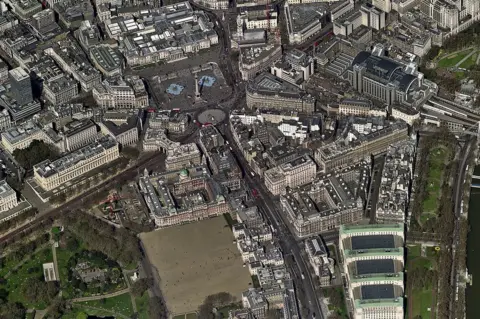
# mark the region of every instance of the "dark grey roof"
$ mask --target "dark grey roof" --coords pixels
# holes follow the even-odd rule
[[[362,298],[363,300],[376,299],[391,299],[395,298],[394,288],[394,284],[384,284],[382,285],[365,285],[361,287],[361,292]]]
[[[386,57],[372,55],[370,52],[362,51],[355,58],[352,64],[353,66],[358,65],[362,66],[366,68],[366,73],[378,77],[386,83],[391,83],[398,86],[399,90],[406,91],[410,85],[416,78],[415,76],[405,73],[403,65],[393,60]]]
[[[392,259],[377,259],[373,260],[362,260],[356,261],[357,275],[377,274],[390,273],[394,273],[395,269],[394,260]]]
[[[351,239],[352,245],[352,249],[355,250],[373,249],[382,248],[395,248],[395,239],[393,235],[368,235],[366,236],[353,236]]]

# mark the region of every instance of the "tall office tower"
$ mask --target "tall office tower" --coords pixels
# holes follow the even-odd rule
[[[18,105],[21,106],[27,104],[33,100],[33,96],[31,83],[29,74],[24,70],[20,67],[15,68],[9,71],[9,75],[11,87],[11,91],[14,99],[16,100]]]

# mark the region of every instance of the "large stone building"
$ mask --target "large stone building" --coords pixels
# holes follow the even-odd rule
[[[67,124],[61,129],[61,133],[63,137],[64,141],[64,147],[66,151],[70,152],[89,144],[93,142],[97,139],[97,128],[94,122],[89,119],[85,119],[77,121],[73,121]]]
[[[179,145],[171,148],[167,150],[167,156],[165,160],[166,169],[169,171],[175,170],[179,170],[187,167],[191,167],[200,165],[202,161],[202,155],[198,147],[195,143],[188,143],[190,144]]]
[[[9,153],[13,153],[16,149],[24,149],[28,147],[30,143],[36,140],[42,141],[46,143],[52,143],[50,139],[46,133],[40,128],[36,125],[32,123],[26,123],[25,125],[12,127],[7,130],[1,134],[2,138],[2,148],[9,152]]]
[[[361,93],[390,105],[397,103],[409,105],[414,107],[418,105],[429,97],[431,93],[431,88],[424,84],[423,78],[423,74],[417,71],[415,64],[410,65],[406,65],[386,57],[373,54],[362,50],[353,60],[352,67],[347,70],[347,74],[348,80],[355,90]],[[379,49],[380,54],[384,51]]]
[[[270,192],[274,195],[286,194],[286,187],[293,188],[312,182],[316,174],[316,163],[308,156],[304,156],[295,159],[289,162],[285,163],[266,171],[264,174],[265,181],[265,185]]]
[[[1,180],[3,181],[0,181],[0,212],[5,212],[12,209],[16,207],[18,203],[17,198],[16,192],[10,187],[5,180]]]
[[[345,127],[335,141],[326,145],[322,146],[315,151],[315,159],[322,171],[329,172],[335,169],[349,166],[369,158],[373,155],[377,155],[386,151],[389,146],[393,143],[408,139],[408,126],[403,122],[397,122],[391,123],[380,118],[367,119],[359,118],[349,118]]]
[[[119,154],[118,144],[111,136],[106,136],[101,138],[97,141],[91,144],[66,155],[55,161],[46,160],[33,166],[34,174],[34,180],[43,190],[50,191],[73,179],[89,172],[94,169],[110,162],[118,158]]]
[[[383,224],[376,225],[341,226],[339,233],[339,247],[343,264],[342,274],[346,284],[348,295],[347,301],[353,309],[353,319],[359,319],[371,318],[376,319],[404,319],[404,305],[403,301],[404,289],[404,224]]]
[[[98,105],[103,108],[128,109],[136,109],[143,108],[148,106],[148,95],[143,82],[139,77],[133,76],[128,76],[123,79],[120,75],[104,80],[101,84],[94,87],[92,93],[95,100]]]
[[[203,167],[194,167],[187,169],[150,176],[146,175],[141,177],[139,181],[139,187],[144,197],[152,218],[158,227],[166,227],[196,221],[223,214],[229,212],[230,206],[221,193],[221,189],[208,174],[207,169]]]
[[[366,191],[370,170],[367,163],[362,163],[342,170],[338,170],[330,174],[323,174],[310,184],[297,190],[291,190],[280,197],[281,206],[292,226],[297,237],[302,238],[309,237],[325,231],[336,229],[343,224],[353,224],[361,221],[363,217],[363,209],[366,198]]]
[[[247,107],[252,108],[262,108],[289,111],[296,111],[309,114],[315,112],[315,98],[296,86],[269,73],[262,73],[254,79],[248,82],[246,90],[246,95]]]

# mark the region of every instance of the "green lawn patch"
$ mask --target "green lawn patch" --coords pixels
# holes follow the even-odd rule
[[[446,68],[451,67],[453,67],[469,54],[472,50],[470,49],[445,57],[438,61],[438,67]]]
[[[427,195],[423,203],[423,213],[420,219],[422,223],[429,219],[431,216],[427,215],[423,216],[425,213],[430,214],[437,214],[440,196],[441,196],[441,187],[443,180],[443,174],[445,167],[446,163],[449,153],[445,148],[440,146],[432,149],[430,153],[428,158],[428,162],[427,189]]]
[[[133,314],[133,309],[129,292],[115,297],[106,298],[99,300],[89,301],[76,303],[77,305],[82,306],[87,306],[96,308],[100,309],[114,313],[122,314],[129,317]]]
[[[418,318],[419,315],[423,319],[431,319],[431,311],[428,311],[428,309],[432,310],[432,290],[422,289],[423,290],[413,289],[412,292],[412,296],[408,296],[412,299],[413,306],[412,307],[412,311],[411,318]]]
[[[184,314],[182,315],[178,315],[173,317],[173,319],[186,319],[186,315]]]
[[[242,308],[241,304],[240,304],[237,303],[222,307],[218,309],[218,313],[222,314],[221,318],[229,318],[229,312],[232,310],[239,309],[237,308]],[[189,313],[188,315],[187,313],[186,319],[197,319],[197,317],[196,313]]]
[[[408,245],[407,248],[407,260],[409,260],[415,257],[420,257],[421,255],[421,245]]]
[[[461,68],[469,69],[471,67],[476,64],[476,61],[478,56],[478,52],[473,54],[468,58],[468,59],[458,66]]]
[[[149,319],[148,310],[149,301],[149,297],[148,292],[146,292],[140,297],[136,297],[135,300],[136,305],[138,314],[138,319]]]
[[[197,319],[197,317],[198,317],[196,313],[190,313],[186,315],[186,319]],[[228,316],[228,312],[226,317],[223,318],[227,318]],[[236,305],[238,309],[238,307],[240,306]],[[225,308],[222,308],[219,310],[223,309]],[[232,310],[234,309],[229,309]]]
[[[26,308],[45,309],[47,305],[44,303],[32,304],[26,300],[22,293],[22,286],[28,278],[40,278],[43,280],[43,263],[53,262],[52,249],[48,247],[38,251],[22,264],[16,271],[12,272],[6,280],[5,284],[0,285],[0,289],[5,289],[8,293],[8,300],[14,302],[21,302]]]

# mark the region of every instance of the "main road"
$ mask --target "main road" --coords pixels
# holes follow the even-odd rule
[[[258,196],[257,205],[268,221],[276,231],[279,242],[284,255],[290,254],[294,257],[296,265],[300,273],[304,276],[301,285],[305,293],[305,300],[301,300],[303,306],[310,311],[308,315],[309,318],[317,318],[324,319],[325,317],[316,291],[314,282],[305,260],[301,252],[300,246],[287,225],[283,215],[277,210],[277,206],[272,199],[268,191],[258,177],[252,177],[250,173],[247,169],[249,166],[236,144],[231,132],[229,128],[223,129],[226,140],[228,140],[233,153],[239,162],[240,166],[245,169],[245,181],[249,187],[257,190]]]
[[[454,295],[456,294],[457,282],[457,275],[458,271],[457,267],[456,256],[457,247],[459,242],[459,230],[462,207],[465,181],[468,163],[472,149],[472,143],[476,141],[476,139],[467,138],[466,142],[460,153],[460,164],[458,168],[458,172],[454,191],[454,207],[455,223],[453,235],[452,248],[452,260],[454,261],[452,267],[450,282],[452,286]],[[455,318],[456,314],[454,304],[455,297],[450,299],[450,318]]]

